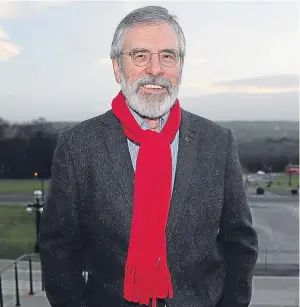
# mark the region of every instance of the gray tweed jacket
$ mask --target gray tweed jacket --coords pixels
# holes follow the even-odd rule
[[[83,122],[60,133],[53,158],[51,182],[42,217],[39,239],[40,253],[46,292],[51,306],[86,307],[113,307],[138,306],[123,300],[123,276],[130,232],[134,181],[134,172],[125,135],[118,120],[111,111]],[[251,299],[253,273],[258,253],[257,235],[252,225],[252,217],[247,203],[238,156],[237,144],[231,131],[213,122],[188,112],[182,109],[177,167],[167,229],[168,263],[172,278],[174,298],[160,301],[161,305],[176,307],[247,307]],[[83,269],[89,272],[88,283],[84,282],[82,275]]]

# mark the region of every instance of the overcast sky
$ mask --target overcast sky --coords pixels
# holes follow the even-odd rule
[[[298,120],[299,74],[299,5],[294,1],[270,2],[241,1],[229,2],[224,1],[172,2],[156,2],[150,1],[128,2],[60,2],[56,1],[42,2],[4,2],[0,0],[0,117],[13,121],[29,120],[40,117],[50,120],[84,120],[104,112],[110,108],[112,99],[120,89],[114,78],[111,62],[109,58],[110,46],[115,29],[122,18],[133,9],[150,4],[160,4],[176,15],[184,31],[187,42],[187,52],[179,97],[183,108],[214,120],[252,119]]]

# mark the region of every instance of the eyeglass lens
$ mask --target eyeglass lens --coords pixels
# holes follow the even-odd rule
[[[150,60],[152,55],[150,51],[148,50],[133,50],[131,53],[131,58],[135,65],[139,66],[143,66],[148,64]],[[158,52],[159,59],[161,63],[165,66],[174,66],[178,61],[178,55],[176,51],[177,50],[168,50],[166,51],[162,51]]]

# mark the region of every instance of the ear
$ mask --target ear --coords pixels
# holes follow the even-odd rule
[[[120,67],[119,65],[117,57],[116,59],[115,57],[112,61],[114,71],[115,79],[117,82],[118,83],[120,84],[121,80],[121,72]]]

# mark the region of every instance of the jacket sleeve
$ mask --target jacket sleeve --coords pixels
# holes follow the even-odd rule
[[[224,255],[226,263],[226,274],[223,295],[218,307],[244,307],[249,306],[252,294],[252,281],[255,267],[258,255],[258,241],[257,234],[252,224],[252,217],[248,203],[243,181],[242,173],[238,155],[238,146],[231,130],[229,130],[228,139],[228,144],[227,159],[225,177],[225,196],[223,209],[220,226],[219,237],[221,243],[223,247]]]
[[[82,274],[83,269],[82,236],[80,229],[77,209],[79,200],[78,190],[76,186],[76,179],[73,162],[63,132],[58,137],[52,163],[50,184],[42,215],[39,236],[39,243],[40,255],[46,295],[52,307],[85,307],[83,294],[84,286],[84,280]]]

